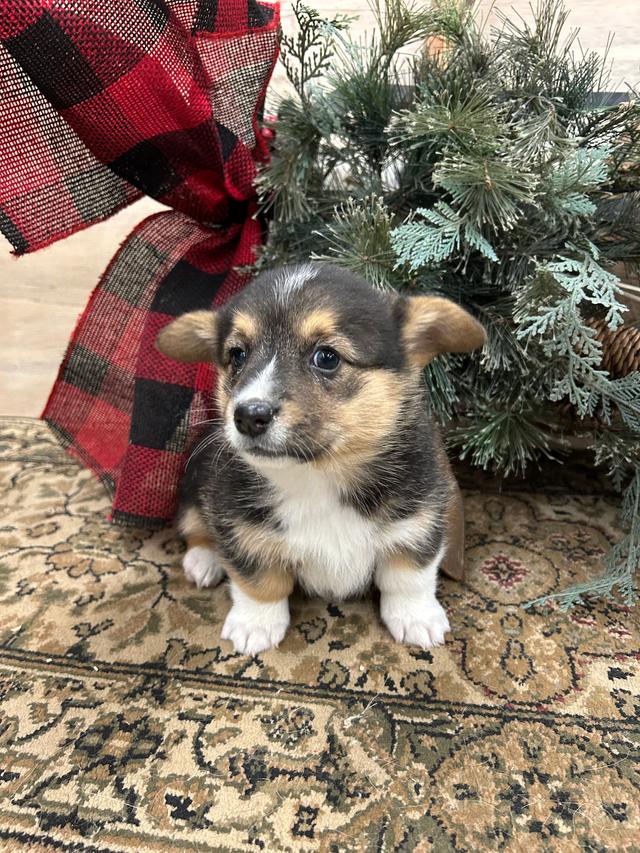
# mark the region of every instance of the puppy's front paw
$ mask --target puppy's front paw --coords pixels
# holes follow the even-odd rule
[[[282,602],[277,602],[273,604],[263,604],[256,601],[252,608],[248,608],[244,602],[242,605],[234,604],[227,616],[221,632],[221,639],[231,641],[236,652],[252,656],[264,651],[278,646],[286,634],[289,623],[288,605],[286,599]]]
[[[392,635],[397,642],[413,645],[426,649],[445,644],[445,634],[450,631],[450,625],[445,611],[435,598],[422,602],[411,600],[404,596],[394,595],[382,595],[381,600],[381,617]]]
[[[216,554],[212,549],[201,546],[196,546],[188,549],[183,558],[183,567],[186,577],[195,584],[199,588],[217,585],[224,579],[225,572],[218,563]]]

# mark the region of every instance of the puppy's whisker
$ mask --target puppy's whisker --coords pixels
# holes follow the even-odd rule
[[[189,466],[189,465],[194,458],[208,447],[215,442],[216,438],[215,434],[211,434],[199,442],[191,453],[187,460],[185,467],[185,471]]]
[[[199,421],[193,421],[191,426],[197,427],[207,425],[212,425],[218,422],[219,418],[214,417]]]

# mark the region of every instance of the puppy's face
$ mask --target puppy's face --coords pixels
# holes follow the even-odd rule
[[[468,351],[482,344],[485,334],[477,322],[455,304],[435,297],[401,298],[372,289],[365,281],[334,266],[304,265],[265,272],[214,315],[207,311],[184,315],[165,328],[157,340],[160,350],[174,359],[193,361],[212,359],[220,369],[217,398],[228,442],[256,467],[306,463],[319,464],[345,463],[347,457],[363,460],[379,452],[383,442],[393,434],[406,402],[419,392],[420,370],[433,356],[442,351]]]

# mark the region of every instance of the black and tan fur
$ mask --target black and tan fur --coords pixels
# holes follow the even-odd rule
[[[174,320],[159,336],[158,349],[172,358],[189,361],[212,360],[220,370],[216,396],[220,413],[192,456],[183,480],[179,526],[188,546],[184,571],[202,586],[229,576],[234,604],[222,632],[240,652],[254,654],[281,641],[288,622],[287,599],[297,581],[310,592],[336,598],[357,594],[374,581],[381,589],[381,615],[397,640],[428,646],[442,642],[449,623],[435,596],[436,572],[446,550],[448,523],[458,494],[438,432],[425,414],[422,368],[441,352],[467,352],[483,345],[484,331],[459,305],[431,296],[404,297],[375,290],[358,277],[331,265],[304,265],[265,272],[215,314],[197,311]],[[240,433],[246,422],[237,420],[239,408],[253,405],[254,399],[269,406],[268,424],[261,435]],[[313,360],[335,362],[327,350],[338,355],[338,367],[329,371],[317,367]]]

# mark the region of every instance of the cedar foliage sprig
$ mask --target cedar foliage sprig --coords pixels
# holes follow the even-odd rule
[[[530,21],[503,17],[499,28],[484,32],[475,10],[462,0],[438,0],[430,6],[403,0],[375,0],[376,31],[358,42],[350,38],[344,17],[326,22],[302,3],[293,4],[301,35],[283,40],[284,62],[296,93],[281,100],[272,162],[258,178],[263,207],[270,220],[270,237],[261,264],[323,257],[362,274],[376,286],[407,292],[435,292],[461,303],[481,319],[489,335],[482,353],[438,358],[425,371],[429,410],[446,425],[449,441],[476,464],[503,474],[520,473],[545,455],[559,458],[572,433],[592,446],[596,464],[605,466],[623,493],[624,537],[607,557],[605,575],[557,596],[564,608],[592,593],[610,595],[616,588],[628,602],[636,596],[635,573],[640,555],[640,373],[612,379],[602,365],[602,347],[592,323],[596,317],[613,330],[624,320],[619,267],[640,267],[640,99],[633,89],[624,103],[611,105],[599,93],[608,87],[608,60],[594,52],[577,52],[576,32],[567,32],[567,11],[560,0],[540,0]],[[420,49],[425,39],[440,38],[446,47],[436,55]],[[575,413],[571,425],[566,420],[567,403]]]

